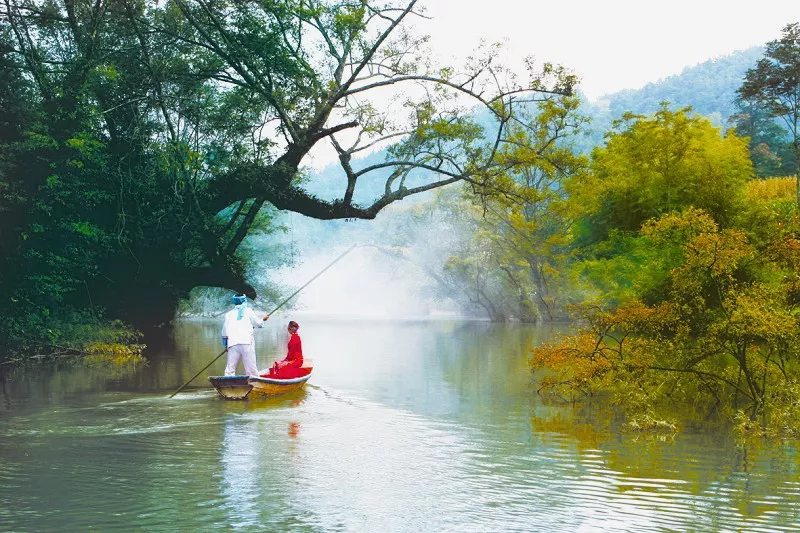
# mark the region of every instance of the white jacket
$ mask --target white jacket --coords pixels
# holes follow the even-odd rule
[[[240,344],[254,344],[253,331],[253,327],[263,327],[263,322],[254,312],[251,308],[246,307],[241,319],[237,320],[240,306],[235,306],[233,310],[228,311],[225,315],[221,336],[228,338],[227,347]]]

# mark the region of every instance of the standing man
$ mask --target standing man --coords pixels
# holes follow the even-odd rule
[[[232,299],[234,308],[225,314],[222,332],[222,341],[228,352],[225,376],[236,375],[236,369],[240,359],[243,361],[245,373],[251,376],[258,376],[256,361],[253,327],[263,327],[263,322],[268,319],[270,315],[265,315],[259,320],[254,311],[247,306],[247,297],[243,294],[236,294]]]

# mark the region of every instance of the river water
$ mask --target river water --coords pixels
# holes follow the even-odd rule
[[[220,352],[219,321],[189,321],[178,324],[171,346],[151,350],[149,364],[112,375],[105,369],[70,367],[35,373],[19,371],[3,377],[0,410],[0,531],[350,531],[363,532],[476,531],[800,531],[800,457],[796,442],[736,442],[725,428],[693,423],[673,438],[659,439],[620,433],[602,408],[591,413],[545,404],[536,395],[526,363],[531,346],[554,334],[550,329],[463,321],[348,321],[309,316],[300,318],[304,352],[316,368],[304,392],[260,402],[224,402],[208,385],[204,374],[173,399],[166,397]],[[260,368],[285,353],[286,332],[275,318],[256,333]],[[225,364],[221,358],[207,373],[220,374]]]

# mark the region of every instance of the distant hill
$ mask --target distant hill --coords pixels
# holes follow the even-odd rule
[[[760,46],[736,52],[729,55],[709,60],[694,66],[685,68],[681,73],[648,84],[637,90],[626,90],[604,96],[592,103],[586,103],[585,112],[595,118],[595,126],[606,125],[626,112],[630,111],[639,114],[651,114],[658,110],[661,102],[666,101],[671,103],[673,108],[691,106],[695,112],[708,117],[715,125],[722,126],[727,125],[727,120],[735,111],[734,103],[737,89],[741,86],[746,71],[754,66],[759,59],[763,57],[764,47]]]

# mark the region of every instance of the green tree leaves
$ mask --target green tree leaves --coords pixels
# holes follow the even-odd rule
[[[586,186],[590,189],[581,193],[582,198],[592,195],[595,199],[588,209],[594,239],[603,238],[612,230],[637,231],[645,220],[690,206],[704,209],[723,225],[730,225],[742,202],[743,185],[751,174],[751,164],[744,141],[734,136],[721,136],[719,131],[706,119],[690,115],[690,110],[671,111],[665,106],[651,117],[626,115],[617,124],[617,130],[609,134],[606,147],[596,149],[593,155],[593,176]]]
[[[775,434],[800,435],[800,420],[791,417],[795,409],[781,392],[793,386],[800,371],[800,315],[796,295],[796,212],[787,212],[762,188],[746,186],[751,167],[745,143],[733,136],[724,137],[705,120],[665,108],[652,117],[625,117],[624,127],[609,135],[607,146],[593,153],[592,175],[577,186],[578,198],[596,196],[596,202],[582,206],[585,219],[579,226],[592,232],[592,245],[579,247],[580,259],[573,266],[596,293],[577,310],[586,325],[562,342],[535,349],[533,363],[554,373],[543,381],[543,388],[561,396],[575,398],[598,391],[608,391],[634,417],[663,417],[657,413],[676,401],[718,405],[733,419],[738,406],[746,404],[749,417],[760,422],[754,426]]]
[[[770,117],[782,119],[790,134],[795,168],[800,160],[800,23],[795,22],[784,27],[781,38],[768,43],[763,57],[754,68],[748,70],[744,82],[738,92],[742,99],[753,103],[768,113]],[[800,178],[798,178],[796,191],[797,203],[800,208]]]

